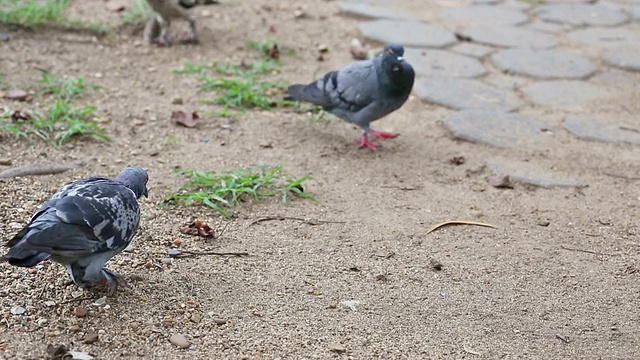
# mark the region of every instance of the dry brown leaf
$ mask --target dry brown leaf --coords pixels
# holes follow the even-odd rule
[[[265,50],[265,55],[272,59],[279,59],[280,57],[280,52],[277,44],[274,44]]]
[[[195,112],[188,114],[183,111],[173,111],[171,117],[171,118],[176,124],[190,128],[192,128],[196,126],[200,118]]]
[[[497,227],[491,224],[484,223],[473,221],[458,220],[454,220],[452,221],[448,221],[437,224],[431,227],[427,232],[427,234],[428,234],[442,227],[453,225],[469,225],[487,227],[497,229]]]
[[[180,228],[180,232],[184,234],[203,237],[208,238],[213,238],[215,235],[215,230],[211,228],[208,224],[198,220],[195,220],[193,223],[187,226]]]
[[[31,115],[27,113],[23,113],[23,112],[19,110],[15,110],[11,115],[11,119],[13,122],[24,121],[28,121],[31,119]]]

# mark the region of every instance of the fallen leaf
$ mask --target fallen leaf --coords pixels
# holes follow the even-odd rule
[[[187,226],[180,228],[180,232],[184,234],[196,236],[207,237],[213,238],[215,235],[215,230],[211,228],[208,224],[198,220],[195,220],[193,223]]]
[[[28,121],[31,119],[31,115],[27,113],[23,113],[23,112],[19,110],[15,110],[12,114],[11,116],[11,120],[14,122],[23,121]]]
[[[171,117],[171,118],[176,124],[190,128],[195,127],[199,120],[199,116],[194,112],[188,114],[182,111],[173,111]]]
[[[497,229],[497,227],[493,225],[485,223],[478,222],[472,221],[459,220],[456,220],[452,221],[448,221],[437,224],[431,227],[427,232],[427,234],[428,234],[442,227],[453,225],[469,225],[487,227]]]
[[[280,52],[277,44],[273,43],[270,47],[265,50],[265,55],[272,59],[279,59],[280,57]]]

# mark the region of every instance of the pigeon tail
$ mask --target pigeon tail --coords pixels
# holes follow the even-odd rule
[[[12,265],[22,267],[32,267],[49,258],[50,254],[33,250],[28,250],[17,248],[12,248],[5,256],[0,257],[0,261],[5,261]]]

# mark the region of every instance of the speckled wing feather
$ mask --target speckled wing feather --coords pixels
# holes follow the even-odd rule
[[[54,195],[34,216],[29,224],[6,244],[12,248],[5,257],[12,265],[29,266],[33,261],[46,259],[48,255],[63,263],[72,262],[79,258],[93,254],[124,249],[135,235],[139,224],[140,212],[135,193],[122,184],[105,178],[90,178],[66,185],[62,190]],[[21,258],[26,261],[23,265],[19,262]],[[27,255],[32,256],[31,261]]]

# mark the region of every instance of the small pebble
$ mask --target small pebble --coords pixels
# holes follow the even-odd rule
[[[538,224],[539,226],[546,227],[550,225],[550,221],[546,220],[542,220],[538,222]]]
[[[37,320],[37,323],[39,327],[41,327],[47,323],[48,321],[48,320],[44,318],[41,318]]]
[[[0,165],[8,165],[6,166],[12,165],[12,160],[10,159],[9,159],[4,158],[0,159]]]
[[[11,100],[21,101],[25,101],[26,100],[28,95],[26,91],[18,89],[14,89],[16,90],[10,90],[6,93],[5,97]]]
[[[25,313],[26,311],[27,310],[23,307],[19,306],[14,306],[16,307],[12,307],[10,311],[12,315],[21,315]]]
[[[85,334],[84,339],[84,343],[87,344],[92,344],[98,341],[99,337],[97,333],[93,332],[89,332]]]
[[[52,307],[56,305],[56,302],[54,301],[49,300],[44,302],[45,306],[50,307]]]
[[[104,296],[94,301],[93,305],[96,306],[102,306],[106,304],[107,298],[108,297]]]
[[[161,258],[161,263],[169,265],[172,264],[173,259],[171,258],[163,258],[162,260]]]
[[[71,333],[75,333],[79,332],[81,328],[80,327],[79,325],[71,325],[70,327],[69,325],[69,330]]]
[[[75,316],[78,317],[82,318],[86,316],[88,314],[88,310],[85,308],[80,306],[76,306],[73,311]]]
[[[176,257],[180,256],[181,252],[179,250],[175,249],[169,249],[168,251],[168,255],[172,258],[176,258]]]
[[[346,352],[346,348],[343,345],[339,344],[331,344],[329,345],[329,349],[331,352],[340,353],[344,353]]]
[[[169,339],[170,342],[174,345],[182,349],[188,348],[191,344],[186,338],[184,335],[177,333],[178,334],[173,334]]]
[[[223,319],[213,319],[213,321],[216,325],[220,326],[226,324],[227,322],[227,320]]]
[[[179,97],[178,98],[174,98],[172,101],[172,104],[178,105],[182,105],[183,103],[183,99]]]

